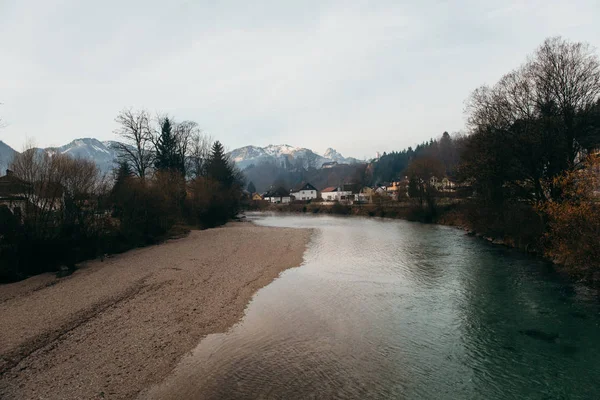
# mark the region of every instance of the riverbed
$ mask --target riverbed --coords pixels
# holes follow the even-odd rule
[[[553,272],[551,266],[530,256],[468,236],[453,228],[392,220],[322,216],[252,214],[250,218],[259,226],[298,228],[312,228],[314,232],[300,267],[287,270],[275,281],[258,292],[248,306],[242,320],[226,333],[210,335],[203,339],[191,354],[183,358],[170,377],[141,394],[140,398],[169,399],[275,398],[296,399],[314,398],[471,399],[595,399],[600,389],[600,311],[597,294],[582,286],[572,284]]]
[[[243,316],[247,303],[258,289],[270,283],[284,269],[300,265],[311,230],[260,227],[249,223],[231,223],[224,227],[192,232],[186,237],[82,264],[73,275],[59,279],[50,274],[39,275],[20,282],[0,286],[0,400],[47,399],[133,399],[144,389],[166,378],[183,356],[196,347],[199,341],[208,334],[227,331]]]

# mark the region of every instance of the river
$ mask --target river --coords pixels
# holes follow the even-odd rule
[[[346,217],[254,214],[249,217],[258,225],[311,228],[315,230],[301,267],[287,270],[275,281],[258,292],[248,306],[245,317],[226,333],[207,336],[190,355],[184,358],[171,377],[150,391],[149,397],[178,399],[269,398],[293,399],[318,398],[362,399],[369,398],[412,399],[596,399],[600,394],[600,309],[597,294],[582,286],[570,284],[552,271],[549,265],[527,255],[471,237],[453,228],[402,221]]]

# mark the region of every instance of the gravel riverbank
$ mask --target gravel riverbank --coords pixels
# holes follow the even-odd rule
[[[85,399],[98,398],[123,399],[133,398],[143,389],[165,378],[185,353],[193,349],[204,335],[225,331],[242,317],[246,305],[256,291],[269,283],[285,269],[300,265],[311,230],[260,227],[247,223],[232,223],[225,227],[201,231],[193,231],[186,237],[155,246],[131,251],[105,260],[88,262],[69,277],[58,279],[48,274],[0,287],[0,399]]]

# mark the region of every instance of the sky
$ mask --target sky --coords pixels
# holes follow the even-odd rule
[[[115,117],[124,107],[171,114],[176,120],[193,120],[230,150],[245,145],[285,144],[310,148],[321,153],[331,146],[346,156],[371,159],[378,152],[400,150],[443,133],[465,130],[464,102],[476,87],[496,82],[502,75],[519,66],[550,35],[600,46],[599,0],[486,1],[482,0],[428,1],[357,1],[301,0],[183,1],[0,0],[0,117],[4,122],[0,139],[19,151],[28,139],[40,147],[59,146],[81,137],[115,140]]]

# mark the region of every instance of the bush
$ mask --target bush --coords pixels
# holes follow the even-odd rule
[[[600,280],[600,202],[595,191],[600,187],[600,157],[596,156],[588,159],[583,169],[566,173],[561,177],[555,180],[555,186],[560,189],[562,195],[559,201],[550,201],[540,206],[540,210],[545,213],[548,219],[548,230],[545,236],[546,241],[545,248],[546,255],[569,268],[573,273],[584,276],[589,279]]]

